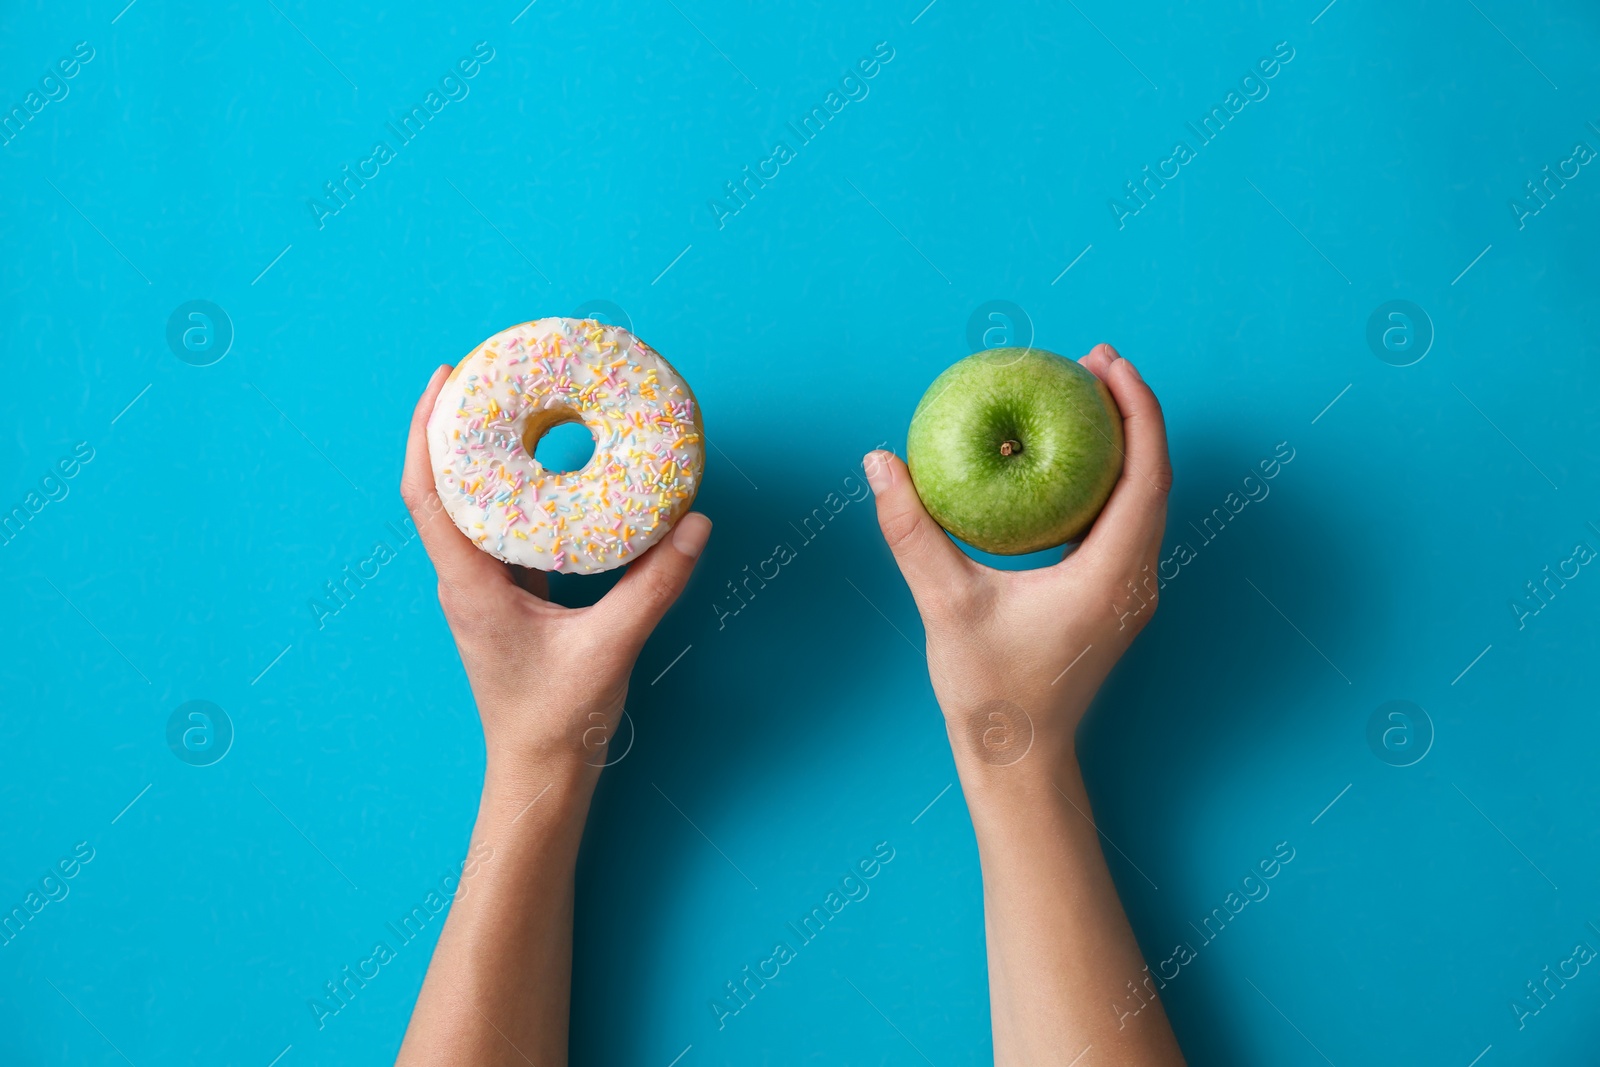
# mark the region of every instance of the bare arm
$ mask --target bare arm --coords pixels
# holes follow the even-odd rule
[[[631,564],[625,577],[595,606],[571,610],[549,602],[545,575],[504,565],[472,545],[445,514],[434,487],[423,430],[448,367],[436,371],[413,416],[402,491],[439,576],[439,594],[483,720],[488,762],[479,812],[457,890],[397,1061],[401,1065],[452,1063],[558,1066],[567,1063],[575,867],[578,847],[606,744],[622,713],[630,672],[645,639],[685,585],[711,525],[697,513],[685,517],[671,534]]]
[[[1073,1064],[1092,1065],[1172,1065],[1184,1062],[1153,986],[1144,986],[1144,964],[1101,850],[1075,750],[1075,730],[1099,686],[1155,609],[1155,577],[1171,477],[1160,405],[1132,366],[1103,344],[1081,361],[1109,386],[1124,417],[1127,450],[1123,473],[1106,508],[1081,546],[1053,568],[1005,573],[984,567],[961,553],[926,513],[900,459],[874,452],[866,463],[882,528],[924,618],[931,680],[943,712],[978,841],[983,880],[995,1062],[1006,1067]],[[1118,1012],[1132,981],[1151,1004],[1136,1014]]]
[[[506,789],[486,783],[468,857],[469,871],[454,901],[415,1008],[398,1064],[565,1064],[567,1056],[573,917],[573,879],[578,843],[587,811],[589,787],[559,773],[546,792],[541,788]],[[519,810],[537,799],[518,820]]]

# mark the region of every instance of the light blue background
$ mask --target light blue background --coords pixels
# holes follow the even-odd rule
[[[601,784],[580,869],[572,1058],[582,1064],[972,1064],[991,1058],[978,874],[971,826],[955,780],[912,605],[864,503],[854,503],[721,630],[714,605],[882,441],[898,448],[922,388],[967,347],[968,315],[995,298],[1027,309],[1038,345],[1074,356],[1107,339],[1137,362],[1166,405],[1176,470],[1168,552],[1283,440],[1296,458],[1180,575],[1083,730],[1083,758],[1111,866],[1148,959],[1160,961],[1281,841],[1296,857],[1164,993],[1193,1064],[1564,1064],[1593,1056],[1600,977],[1588,966],[1520,1028],[1510,1003],[1582,941],[1600,949],[1593,694],[1600,577],[1586,568],[1520,629],[1510,603],[1582,541],[1600,548],[1594,433],[1600,174],[1589,164],[1520,229],[1508,203],[1580,141],[1600,148],[1600,12],[1580,2],[1150,6],[950,0],[749,6],[700,0],[417,6],[112,1],[8,5],[0,23],[0,99],[9,110],[80,40],[96,57],[0,153],[5,456],[0,506],[9,512],[81,441],[95,457],[0,553],[8,625],[0,665],[0,908],[10,910],[80,840],[96,855],[0,955],[0,1061],[33,1064],[378,1064],[393,1060],[441,919],[320,1029],[308,1003],[461,861],[482,772],[481,733],[420,546],[413,541],[320,630],[309,602],[403,519],[397,488],[407,416],[430,371],[506,325],[608,299],[694,383],[715,445],[701,502],[717,527],[693,583],[641,657],[629,710],[638,740]],[[823,934],[720,1031],[707,1004],[882,841],[896,857]],[[480,41],[496,58],[322,229],[307,204]],[[1295,58],[1121,230],[1107,204],[1281,42]],[[186,766],[165,743],[172,710],[197,698],[225,708],[237,735],[221,763]],[[194,298],[224,307],[237,334],[224,360],[195,368],[166,345],[168,315]],[[1367,317],[1391,298],[1424,308],[1436,335],[1426,359],[1398,369],[1367,347]],[[1421,763],[1390,767],[1366,743],[1368,717],[1396,698],[1424,708],[1437,736]],[[882,40],[895,56],[809,146],[785,132]],[[798,156],[719,230],[707,203],[781,137]]]

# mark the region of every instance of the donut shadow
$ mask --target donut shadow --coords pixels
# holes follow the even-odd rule
[[[825,758],[815,738],[842,709],[821,707],[802,681],[816,662],[838,662],[851,635],[838,624],[841,596],[855,595],[835,573],[849,559],[882,547],[869,491],[858,466],[792,468],[729,435],[722,447],[739,455],[739,469],[713,451],[696,509],[713,519],[713,534],[687,588],[651,638],[633,675],[628,705],[633,748],[601,777],[580,856],[570,1051],[573,1064],[666,1061],[714,1020],[704,1005],[721,987],[721,978],[679,996],[683,979],[675,953],[685,935],[674,928],[674,919],[703,913],[706,893],[726,894],[735,908],[754,896],[753,884],[763,884],[762,856],[736,839],[746,823],[739,798],[759,795],[761,772],[777,752],[813,765]],[[620,1004],[661,1002],[665,996],[684,1018],[685,1038],[664,1055],[645,1028],[598,1025]],[[592,599],[600,584],[552,586],[557,600]],[[836,587],[829,598],[817,595],[822,582]]]

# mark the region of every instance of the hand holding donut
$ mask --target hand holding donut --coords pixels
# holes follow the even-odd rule
[[[591,781],[599,774],[577,769],[604,763],[585,740],[598,725],[610,736],[620,718],[632,667],[648,636],[682,590],[709,535],[711,523],[700,513],[690,513],[631,564],[623,579],[595,606],[571,609],[549,602],[546,573],[502,562],[470,541],[447,513],[436,488],[427,437],[429,419],[451,366],[437,368],[413,413],[401,490],[438,575],[438,595],[476,698],[485,733],[490,784],[501,774],[538,781],[572,770]]]
[[[1155,574],[1171,480],[1164,424],[1159,402],[1132,365],[1103,343],[1079,361],[1108,386],[1123,417],[1126,452],[1122,472],[1102,513],[1078,549],[1055,566],[1031,571],[1000,571],[980,565],[958,549],[925,509],[904,462],[888,452],[871,453],[864,464],[876,497],[880,526],[924,618],[930,674],[962,772],[1018,762],[1031,747],[1028,765],[1049,771],[1073,754],[1074,730],[1103,679],[1156,609]]]

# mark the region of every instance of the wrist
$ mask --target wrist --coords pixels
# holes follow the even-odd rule
[[[502,834],[539,833],[555,827],[576,825],[581,831],[601,768],[587,765],[567,752],[540,759],[490,759],[486,768],[479,812],[479,824],[493,826]]]
[[[964,789],[982,800],[1002,801],[1011,796],[1026,797],[1048,792],[1079,776],[1077,756],[1073,744],[1046,744],[1037,742],[1016,762],[997,764],[977,752],[956,753],[955,764]]]
[[[480,701],[479,710],[483,723],[486,758],[485,787],[486,799],[521,796],[524,803],[548,785],[559,791],[592,792],[602,769],[613,761],[609,749],[624,711],[625,689],[620,693],[608,693],[576,699],[561,694],[539,694],[512,701]]]
[[[1041,804],[1053,807],[1061,803],[1062,789],[1072,796],[1082,788],[1074,729],[1036,730],[1025,747],[1020,745],[1005,758],[998,758],[1005,749],[988,748],[970,743],[963,745],[952,726],[951,738],[958,775],[974,819],[990,815],[1001,818],[1025,817],[1028,812],[1038,812]]]
[[[958,706],[947,700],[941,702],[953,755],[962,779],[978,785],[1026,787],[1059,771],[1064,765],[1076,766],[1076,729],[1087,707],[1088,699],[1063,698],[1068,694],[1015,693],[1015,699],[1000,698]]]

